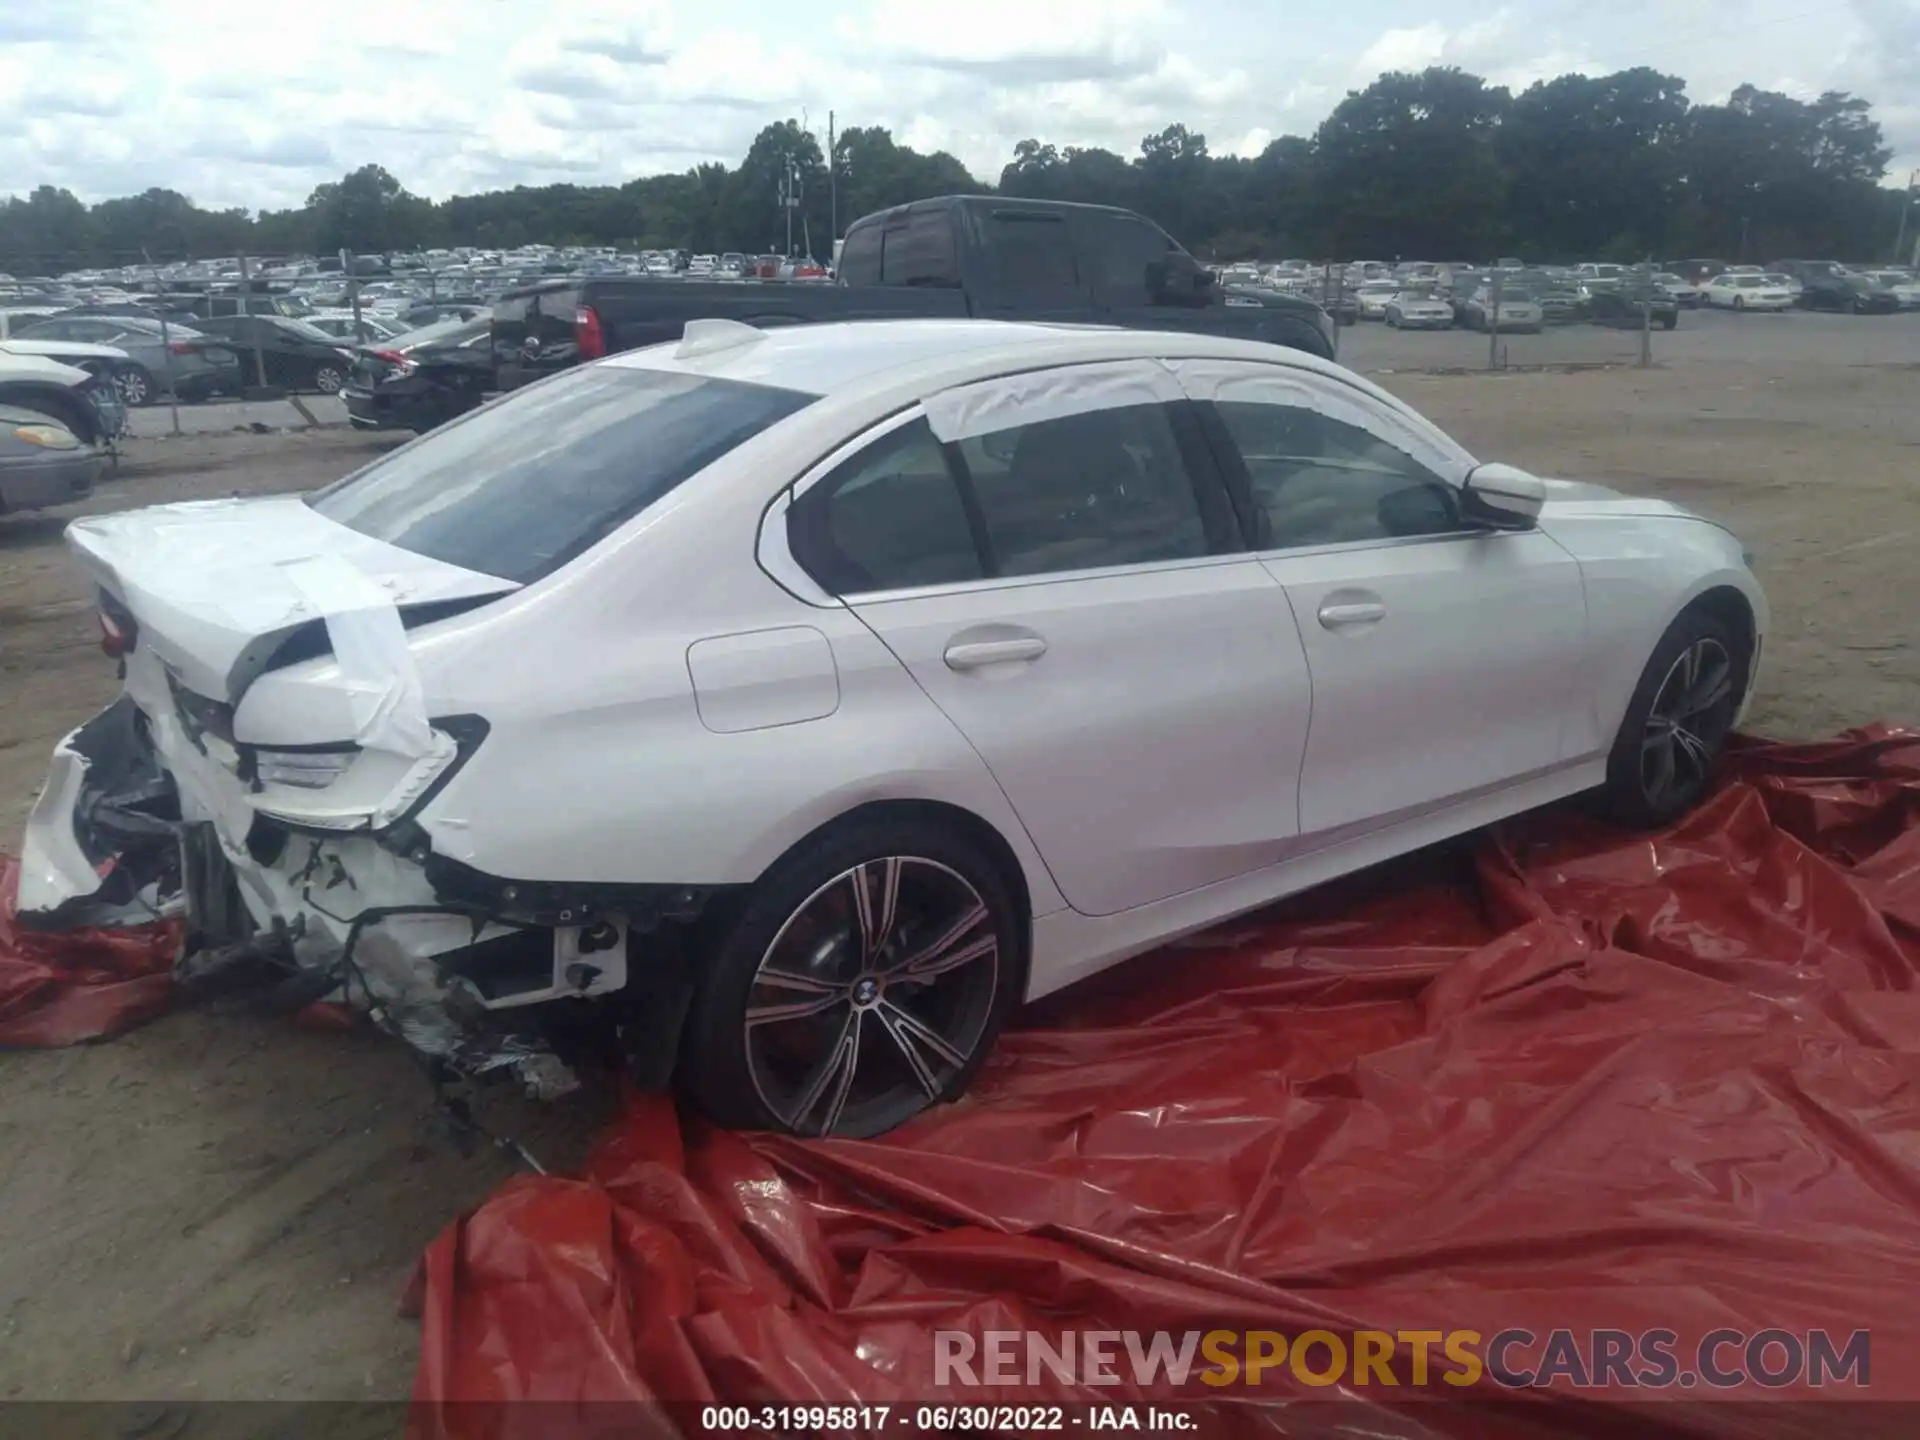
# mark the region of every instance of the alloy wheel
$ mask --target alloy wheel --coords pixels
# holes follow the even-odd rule
[[[139,371],[124,371],[114,376],[114,382],[125,404],[129,406],[144,406],[150,397],[151,387],[144,373]]]
[[[763,1105],[785,1128],[800,1134],[862,1137],[882,1132],[943,1097],[974,1058],[992,1018],[1002,973],[998,923],[989,905],[966,876],[934,860],[911,856],[887,856],[864,862],[833,877],[804,900],[775,936],[754,973],[743,1018],[748,1073]]]
[[[1675,659],[1658,689],[1641,739],[1640,774],[1643,793],[1649,805],[1660,811],[1701,791],[1710,779],[1717,756],[1732,724],[1735,697],[1732,660],[1718,639],[1702,637],[1689,644]]]
[[[316,372],[315,383],[320,392],[329,395],[337,393],[344,385],[344,378],[339,370],[330,366],[323,366]]]

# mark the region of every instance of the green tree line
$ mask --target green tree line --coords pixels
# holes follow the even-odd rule
[[[1023,139],[991,187],[943,151],[925,156],[897,143],[886,128],[851,128],[836,136],[831,162],[816,137],[791,118],[763,128],[737,168],[714,164],[602,186],[559,184],[425,200],[375,163],[315,189],[301,208],[277,211],[207,210],[168,188],[89,205],[51,185],[0,202],[0,270],[23,274],[186,257],[400,251],[454,245],[509,247],[532,242],[751,251],[785,250],[791,211],[793,247],[824,255],[837,222],[928,195],[978,191],[1129,206],[1153,217],[1199,253],[1218,260],[1257,256],[1483,259],[1504,253],[1534,259],[1712,256],[1735,260],[1798,255],[1866,260],[1889,253],[1905,194],[1882,186],[1890,153],[1868,101],[1837,91],[1808,102],[1743,84],[1721,105],[1690,104],[1682,79],[1643,66],[1600,77],[1567,74],[1515,93],[1455,68],[1390,73],[1344,98],[1310,137],[1282,136],[1254,157],[1211,154],[1205,136],[1177,123],[1143,139],[1136,155]]]

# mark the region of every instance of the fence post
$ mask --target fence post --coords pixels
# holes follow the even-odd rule
[[[163,348],[163,360],[171,420],[170,433],[177,438],[182,434],[177,393],[173,376],[173,356],[164,290],[160,275],[147,250],[143,246],[142,255],[153,272],[156,294],[161,303],[158,308],[160,323],[160,336]]]
[[[1498,369],[1498,348],[1500,307],[1503,285],[1503,273],[1497,263],[1490,275],[1490,299],[1488,315],[1489,345],[1488,370]]]
[[[241,295],[239,303],[239,314],[251,317],[251,273],[249,257],[242,255],[240,259],[241,281]],[[264,366],[264,354],[262,345],[256,334],[253,350],[256,374],[256,386],[264,391],[267,384]]]
[[[343,247],[339,253],[347,288],[356,345],[364,345],[367,339],[363,326],[359,279],[353,274],[350,252]]]

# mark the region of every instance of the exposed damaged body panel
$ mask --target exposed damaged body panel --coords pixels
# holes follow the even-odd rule
[[[22,922],[48,928],[111,919],[128,908],[189,915],[200,971],[241,955],[281,968],[288,995],[356,1003],[419,1050],[470,1075],[508,1067],[533,1091],[549,1095],[573,1083],[535,1024],[516,1023],[546,1004],[615,995],[627,988],[629,942],[668,920],[694,917],[709,892],[660,887],[569,887],[499,878],[437,855],[415,815],[486,736],[486,722],[471,714],[431,718],[405,623],[410,612],[431,622],[519,587],[369,540],[319,517],[301,500],[187,504],[75,522],[69,542],[101,583],[102,623],[122,664],[125,694],[62,741],[27,828],[19,901]],[[250,689],[277,663],[321,670],[254,703]],[[269,747],[246,738],[261,713],[282,742]]]

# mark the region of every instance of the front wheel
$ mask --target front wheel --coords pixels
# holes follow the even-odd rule
[[[964,833],[934,821],[886,818],[853,824],[803,845],[757,882],[711,955],[681,1041],[681,1080],[707,1114],[725,1126],[858,1138],[876,1135],[961,1092],[980,1066],[1025,984],[1025,926],[1009,885],[995,861]]]
[[[1674,822],[1693,808],[1707,793],[1738,709],[1743,680],[1737,668],[1740,648],[1724,621],[1703,611],[1689,611],[1674,621],[1650,657],[1628,706],[1610,755],[1602,803],[1613,819],[1632,828],[1656,828]]]
[[[331,395],[337,394],[345,384],[345,373],[337,366],[323,364],[315,370],[314,380],[315,388],[324,394]]]
[[[1746,307],[1746,303],[1743,296],[1735,296],[1732,307],[1737,311],[1743,311]]]

